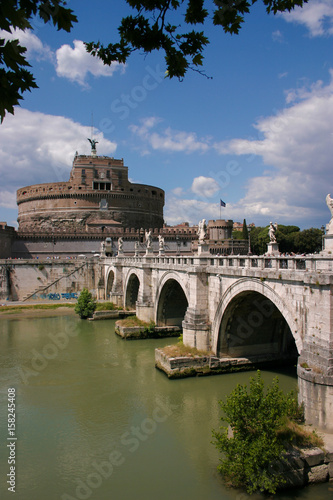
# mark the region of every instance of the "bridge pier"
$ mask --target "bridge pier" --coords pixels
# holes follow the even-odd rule
[[[189,273],[189,281],[188,286],[190,299],[182,325],[183,331],[183,340],[184,344],[190,347],[195,347],[200,350],[208,351],[210,344],[210,327],[208,317],[208,280],[207,273],[202,268],[198,268],[195,273]]]
[[[307,423],[312,424],[321,429],[328,432],[333,433],[333,376],[325,376],[314,372],[310,369],[298,365],[297,373],[298,375],[299,402],[304,404],[305,419]]]
[[[183,323],[182,321],[183,337],[183,343],[190,347],[194,347],[200,350],[208,351],[210,344],[210,327],[207,323],[207,314],[196,310],[197,309],[188,308]]]
[[[333,433],[333,261],[332,255],[304,256],[255,256],[241,257],[233,256],[209,257],[200,254],[192,257],[162,257],[157,256],[106,258],[104,262],[106,290],[112,301],[119,305],[135,308],[138,318],[148,322],[152,321],[161,326],[183,326],[183,344],[210,352],[221,358],[272,359],[284,361],[299,356],[298,371],[299,401],[304,403],[306,421]]]
[[[154,307],[150,302],[137,300],[136,305],[136,315],[140,320],[150,323],[148,322],[154,321]]]
[[[312,344],[305,342],[303,350],[299,359],[297,371],[298,376],[299,398],[299,402],[304,404],[305,417],[306,421],[328,432],[333,432],[333,343],[327,343],[328,347],[319,344],[316,337]]]

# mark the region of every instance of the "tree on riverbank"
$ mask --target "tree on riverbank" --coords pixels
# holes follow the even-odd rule
[[[75,312],[79,315],[81,319],[86,319],[93,316],[93,314],[96,308],[96,303],[93,298],[91,293],[86,289],[84,288],[81,293],[75,306]]]
[[[307,436],[298,424],[303,423],[303,409],[298,405],[297,396],[293,391],[285,395],[279,388],[278,378],[274,379],[271,385],[265,390],[264,383],[258,370],[256,377],[250,379],[250,387],[239,385],[234,389],[224,402],[220,401],[219,403],[223,413],[221,420],[229,426],[222,426],[220,431],[213,431],[214,444],[223,455],[218,469],[228,483],[235,487],[245,488],[250,494],[256,491],[266,492],[274,494],[279,486],[284,482],[283,476],[278,467],[273,467],[283,460],[283,453],[289,444],[313,444],[312,440],[319,437],[311,433]]]

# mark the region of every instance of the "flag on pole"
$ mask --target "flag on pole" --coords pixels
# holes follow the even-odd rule
[[[226,207],[226,203],[224,201],[223,202],[221,198],[220,201],[220,207]]]

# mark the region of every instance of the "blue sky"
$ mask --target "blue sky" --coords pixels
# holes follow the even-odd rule
[[[34,31],[18,35],[28,48],[28,58],[40,89],[25,94],[21,106],[16,108],[15,117],[8,114],[0,128],[0,220],[16,226],[16,188],[37,183],[68,180],[74,154],[89,154],[92,120],[94,127],[94,136],[98,141],[98,154],[124,158],[132,181],[158,186],[166,191],[165,222],[171,225],[187,221],[194,225],[201,219],[218,219],[220,214],[219,199],[226,201],[221,217],[265,226],[272,220],[281,224],[296,224],[302,228],[320,227],[329,221],[330,214],[325,202],[325,196],[333,191],[333,2],[329,0],[312,0],[302,9],[278,16],[268,15],[260,2],[254,6],[238,36],[226,34],[208,20],[204,26],[211,43],[204,52],[204,69],[210,80],[190,70],[183,82],[166,79],[163,53],[156,52],[146,56],[134,53],[125,65],[105,66],[84,51],[83,41],[114,41],[116,30],[122,16],[131,10],[123,0],[103,1],[69,0],[67,5],[75,11],[79,21],[69,34],[35,20]]]

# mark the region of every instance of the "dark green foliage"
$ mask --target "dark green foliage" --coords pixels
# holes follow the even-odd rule
[[[301,231],[298,226],[289,226],[279,225],[276,234],[277,243],[279,244],[279,249],[281,253],[295,253],[299,254],[319,252],[322,248],[322,230],[315,228],[306,229]],[[269,240],[268,232],[269,226],[264,227],[256,227],[251,230],[251,246],[253,254],[258,255],[264,254],[267,250],[267,244]]]
[[[218,450],[223,453],[218,469],[226,480],[233,486],[245,488],[249,494],[257,491],[275,493],[277,487],[283,483],[282,474],[272,468],[272,464],[281,459],[285,446],[283,440],[279,437],[278,432],[288,417],[302,420],[302,410],[298,407],[296,395],[292,392],[286,395],[279,389],[278,378],[274,379],[273,383],[266,389],[259,370],[256,377],[250,379],[250,387],[239,385],[234,389],[224,402],[219,401],[223,414],[221,420],[230,427],[221,427],[221,431],[213,431],[214,443]]]
[[[125,62],[131,53],[138,50],[146,53],[160,49],[164,51],[167,70],[165,75],[170,78],[176,77],[182,79],[189,68],[202,73],[198,67],[202,67],[203,59],[203,51],[209,40],[201,30],[193,30],[186,32],[187,25],[194,26],[198,25],[203,26],[209,16],[212,4],[214,9],[213,24],[221,26],[226,33],[238,33],[245,14],[249,12],[251,7],[258,0],[205,0],[125,0],[135,10],[134,15],[124,17],[118,30],[119,34],[119,41],[105,46],[99,42],[86,43],[87,51],[99,57],[104,63],[110,65],[112,61]],[[309,0],[262,0],[268,13],[274,13],[292,10],[296,6],[301,6]],[[177,13],[180,19],[178,23],[173,24]],[[173,23],[169,22],[171,16]],[[185,8],[185,17],[183,13]]]
[[[117,307],[114,303],[110,302],[102,302],[97,304],[96,305],[96,310],[99,311],[105,311],[118,310],[122,309],[121,307]]]
[[[295,251],[299,253],[312,253],[316,252],[321,251],[322,247],[322,237],[323,235],[321,230],[317,228],[311,228],[302,231],[295,235],[294,243],[295,247]]]
[[[20,44],[19,40],[11,40],[6,42],[4,38],[0,38],[0,116],[2,122],[7,112],[14,114],[14,106],[17,105],[22,98],[22,93],[37,87],[35,80],[31,72],[27,69],[30,65],[25,58],[26,48]],[[33,29],[30,22],[35,15],[47,23],[52,20],[53,25],[59,30],[64,30],[69,32],[73,24],[77,20],[72,10],[64,7],[67,3],[63,0],[2,0],[0,3],[0,29],[10,33],[12,29],[18,28],[22,30],[29,29]]]
[[[250,13],[250,9],[258,0],[214,0],[215,5],[219,7],[214,14],[214,24],[222,26],[225,32],[228,32],[232,34],[238,34],[242,24],[244,21],[244,14]],[[297,6],[302,6],[309,1],[307,0],[262,0],[266,8],[267,13],[277,14],[279,12],[290,11]]]
[[[242,231],[233,231],[232,234],[233,239],[236,240],[241,240],[243,239],[243,235]]]
[[[166,76],[170,78],[176,77],[182,79],[189,68],[202,74],[203,52],[209,41],[203,30],[192,29],[187,31],[188,27],[204,26],[213,5],[214,10],[213,23],[221,26],[226,33],[238,33],[245,15],[258,0],[125,0],[133,9],[133,15],[124,17],[118,29],[119,41],[104,46],[100,41],[86,43],[87,51],[102,60],[104,64],[111,65],[114,61],[125,63],[132,52],[137,51],[146,54],[154,50],[163,50],[165,54],[166,68]],[[0,0],[0,29],[10,32],[11,28],[26,29],[33,29],[30,21],[35,15],[46,23],[51,21],[57,29],[69,32],[77,19],[72,10],[66,7],[66,0]],[[7,112],[14,113],[14,106],[18,104],[24,92],[38,87],[31,72],[26,68],[30,66],[25,57],[26,49],[16,40],[5,42],[5,38],[0,38],[0,116],[2,122]],[[290,11],[296,6],[302,6],[309,0],[262,0],[268,13]]]
[[[245,218],[243,221],[242,235],[242,239],[246,239],[247,241],[248,237],[248,230]]]
[[[86,319],[93,316],[93,314],[96,308],[96,302],[93,300],[92,295],[88,290],[84,288],[80,294],[77,302],[75,306],[75,312],[79,315],[81,319]]]
[[[253,254],[256,255],[263,255],[266,251],[267,253],[267,244],[269,241],[268,230],[269,226],[265,226],[267,227],[258,227],[252,228],[250,235],[251,239],[251,249]]]

